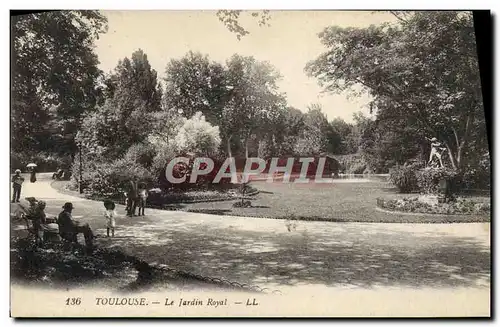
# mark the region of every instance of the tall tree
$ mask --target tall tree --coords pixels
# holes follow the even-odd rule
[[[227,91],[225,83],[225,73],[223,65],[209,60],[208,56],[189,51],[182,59],[172,59],[166,67],[164,106],[169,109],[177,110],[181,110],[184,115],[190,118],[197,112],[201,112],[211,124],[219,125],[221,118],[223,108],[225,104]]]
[[[308,111],[304,116],[304,128],[295,148],[296,152],[301,155],[318,155],[323,152],[335,152],[332,146],[332,139],[334,139],[334,131],[330,125],[325,115],[322,111],[322,106],[319,104],[312,104],[308,107]]]
[[[101,72],[97,67],[99,62],[93,50],[93,42],[107,30],[107,19],[96,11],[53,11],[51,12],[15,16],[11,17],[12,39],[12,59],[11,63],[12,83],[11,91],[12,97],[11,120],[13,141],[12,146],[15,151],[26,149],[51,151],[63,153],[73,153],[77,150],[74,142],[75,132],[79,127],[81,114],[93,110],[100,93],[98,83]]]
[[[346,123],[342,118],[336,118],[330,122],[331,127],[333,130],[333,136],[330,141],[335,154],[348,154],[357,152],[357,145],[353,139],[353,125]]]
[[[320,35],[321,41],[329,50],[305,67],[308,73],[317,78],[326,91],[335,92],[345,91],[355,85],[362,85],[373,98],[371,106],[376,112],[379,120],[396,121],[403,119],[421,134],[439,138],[448,149],[450,166],[458,169],[463,166],[465,155],[471,147],[479,147],[479,143],[484,144],[486,139],[479,134],[485,130],[484,114],[481,95],[479,74],[472,17],[471,12],[416,12],[400,18],[397,24],[354,28],[327,27]]]
[[[281,77],[279,73],[273,66],[266,62],[260,62],[251,57],[245,57],[234,54],[227,62],[226,81],[229,92],[228,100],[223,110],[222,132],[227,143],[228,153],[231,153],[230,143],[233,136],[237,136],[243,143],[246,157],[248,157],[248,143],[252,137],[259,131],[266,128],[270,122],[276,121],[280,111],[285,107],[285,100],[283,95],[278,92],[277,82]]]
[[[78,139],[84,143],[85,147],[99,146],[106,157],[115,159],[123,155],[131,145],[144,141],[150,132],[150,128],[157,116],[161,116],[161,90],[157,80],[157,73],[152,69],[144,52],[139,49],[132,54],[132,59],[126,58],[120,61],[112,74],[107,77],[105,94],[110,97],[106,99],[104,104],[93,113],[86,116]]]
[[[151,67],[146,54],[140,48],[132,54],[131,59],[127,58],[120,60],[114,72],[108,79],[106,84],[110,87],[110,95],[116,100],[120,100],[124,106],[125,114],[129,114],[137,107],[142,107],[145,112],[156,112],[161,110],[161,104],[162,92],[161,87],[157,78],[157,72]]]
[[[296,144],[304,128],[305,128],[304,115],[300,110],[293,107],[288,107],[282,111],[281,119],[280,121],[281,123],[271,130],[274,132],[274,138],[277,143],[279,155],[289,155],[293,154],[295,144]]]

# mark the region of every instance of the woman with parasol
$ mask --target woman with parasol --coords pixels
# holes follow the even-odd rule
[[[30,171],[31,176],[30,177],[30,182],[32,183],[36,182],[36,169],[37,165],[35,163],[31,163],[27,165],[27,167]]]

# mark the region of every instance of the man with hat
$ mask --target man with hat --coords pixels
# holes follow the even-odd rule
[[[12,178],[13,188],[13,196],[12,203],[16,202],[20,202],[20,196],[22,185],[22,184],[24,181],[24,177],[21,176],[21,171],[18,169],[15,170],[15,174]]]
[[[85,241],[87,247],[92,247],[92,243],[94,236],[92,231],[88,223],[80,224],[80,222],[72,220],[72,216],[73,204],[70,202],[66,202],[63,207],[63,211],[59,214],[57,222],[59,226],[59,230],[60,236],[64,239],[75,242],[77,241],[77,236],[79,233],[83,233]]]

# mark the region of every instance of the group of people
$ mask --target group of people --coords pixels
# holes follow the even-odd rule
[[[54,228],[52,224],[57,224],[58,233],[62,239],[76,242],[78,234],[82,233],[85,239],[86,245],[91,247],[95,237],[93,231],[88,223],[81,223],[73,219],[72,212],[74,208],[71,202],[65,203],[62,211],[55,220],[47,218],[45,212],[46,206],[46,202],[31,197],[27,199],[30,205],[26,210],[22,205],[27,219],[33,221],[33,226],[37,242],[42,242],[44,238],[44,234]],[[127,216],[132,216],[145,215],[145,208],[148,195],[146,183],[138,183],[137,177],[130,181],[126,194],[126,212]],[[116,218],[117,216],[115,203],[111,200],[105,200],[104,202],[107,236],[115,236]],[[13,188],[13,195],[12,202],[20,202],[21,190],[24,178],[18,168],[12,178]],[[36,175],[31,181],[36,182]],[[138,209],[138,214],[135,213]]]
[[[88,223],[82,223],[73,219],[72,212],[74,208],[73,204],[70,202],[65,203],[62,211],[55,220],[47,217],[45,213],[46,206],[46,202],[41,200],[37,200],[33,197],[26,198],[30,205],[25,211],[26,218],[33,222],[34,233],[38,244],[42,243],[44,239],[44,234],[52,229],[50,225],[56,223],[59,235],[62,239],[72,242],[77,242],[77,237],[80,233],[84,235],[86,247],[92,247],[94,236],[92,229]],[[105,210],[104,215],[106,222],[107,236],[115,236],[115,231],[117,214],[115,210],[116,206],[114,202],[110,200],[105,200],[104,203]]]
[[[145,183],[138,183],[137,178],[133,178],[129,183],[127,192],[125,193],[126,199],[126,206],[127,216],[135,216],[140,215],[145,216],[145,208],[148,195],[147,188]],[[138,208],[138,214],[136,215],[136,211]]]
[[[26,211],[26,218],[32,221],[37,243],[42,243],[44,238],[44,233],[51,229],[50,224],[54,223],[58,225],[58,231],[61,238],[71,242],[77,242],[77,235],[82,233],[85,239],[85,243],[87,247],[92,247],[94,236],[92,229],[88,223],[81,223],[73,219],[72,212],[74,208],[72,203],[70,202],[65,203],[60,213],[55,221],[47,217],[45,211],[47,202],[31,197],[27,199],[30,204],[29,208]]]

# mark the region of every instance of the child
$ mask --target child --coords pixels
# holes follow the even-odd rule
[[[143,183],[142,182],[139,186],[138,192],[139,194],[139,210],[138,215],[141,215],[141,211],[143,217],[145,214],[144,212],[147,198],[148,194],[147,192],[146,185]]]
[[[105,216],[107,223],[107,237],[109,237],[110,231],[111,229],[112,237],[114,237],[115,224],[115,218],[117,214],[115,210],[115,204],[112,200],[107,200],[103,202],[106,210],[105,212]]]

